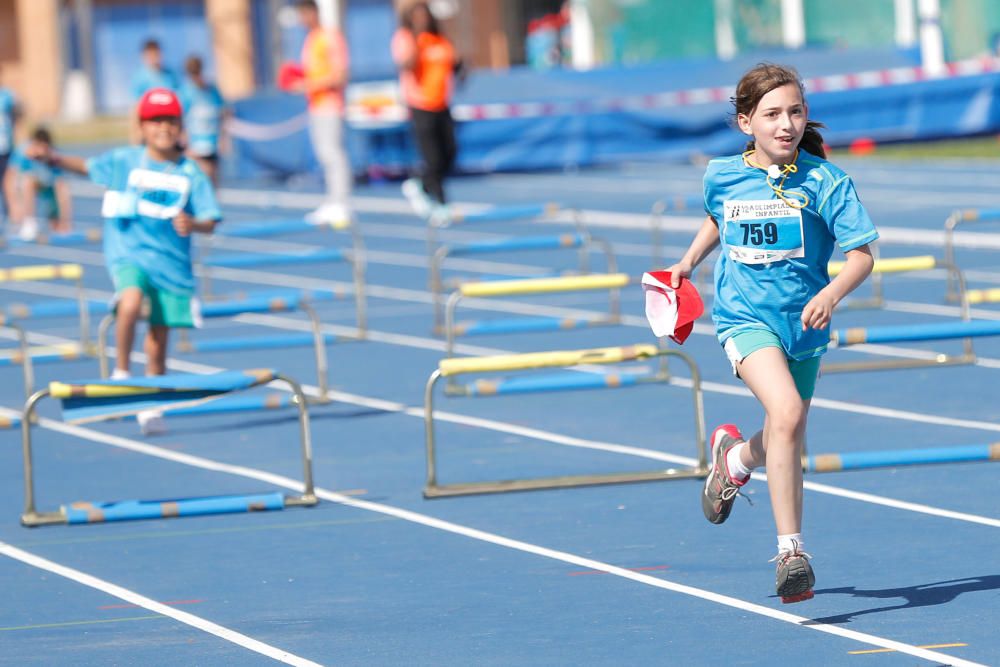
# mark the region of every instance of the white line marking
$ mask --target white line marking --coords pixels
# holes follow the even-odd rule
[[[962,667],[985,667],[979,664],[881,637],[826,624],[814,623],[810,619],[710,591],[643,574],[604,562],[514,539],[385,504],[355,499],[318,487],[315,492],[322,499],[363,510],[374,512],[476,540],[562,562],[584,569],[599,571],[650,586],[712,602],[798,626],[874,646],[891,649],[922,659]],[[43,427],[98,442],[199,468],[242,476],[300,492],[303,488],[300,482],[283,476],[252,468],[231,465],[138,442],[42,418],[38,423]],[[172,616],[183,613],[121,589],[125,593],[149,603],[145,608]],[[131,597],[116,595],[125,600],[139,604]],[[156,605],[173,613],[169,614],[150,605]],[[288,664],[315,664],[305,662]]]
[[[80,571],[54,562],[18,548],[4,542],[0,542],[0,554],[33,567],[44,570],[175,620],[267,657],[289,665],[301,667],[321,667],[320,664],[267,644],[187,612],[157,602],[133,591]]]

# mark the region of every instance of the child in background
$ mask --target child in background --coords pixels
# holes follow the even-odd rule
[[[702,492],[702,509],[708,521],[721,525],[729,516],[734,500],[754,469],[766,465],[768,486],[778,535],[776,590],[784,603],[811,599],[815,579],[801,533],[803,489],[801,456],[803,452],[807,416],[822,356],[829,342],[829,325],[834,307],[869,276],[874,263],[869,246],[879,235],[857,196],[851,178],[826,160],[818,123],[809,121],[803,86],[795,70],[764,63],[747,72],[739,82],[734,99],[738,129],[751,137],[745,153],[710,161],[703,181],[707,218],[683,258],[670,268],[675,288],[721,242],[722,251],[715,269],[715,299],[713,315],[719,338],[737,376],[743,380],[765,410],[764,428],[746,440],[734,424],[717,427],[711,438],[712,468]],[[826,268],[835,244],[846,254],[846,268],[831,282]]]
[[[11,205],[11,220],[20,223],[18,234],[22,240],[31,241],[37,237],[39,230],[39,220],[48,221],[53,233],[66,233],[71,230],[72,211],[70,193],[60,169],[43,161],[29,159],[26,154],[30,146],[36,146],[39,151],[48,154],[52,152],[53,146],[51,135],[45,127],[35,128],[27,147],[13,151],[9,167],[4,176],[4,187]]]
[[[146,92],[138,104],[137,113],[143,145],[119,148],[86,160],[77,157],[47,153],[40,147],[31,147],[29,157],[47,160],[52,166],[84,175],[107,188],[103,203],[105,260],[116,289],[116,336],[117,358],[113,378],[129,377],[130,355],[144,297],[150,300],[149,328],[144,343],[147,375],[165,375],[169,328],[199,326],[200,320],[192,267],[191,233],[211,233],[222,216],[209,180],[192,160],[186,158],[178,146],[182,131],[182,107],[174,91],[155,88]],[[165,431],[165,424],[159,411],[146,411],[137,416],[144,435]]]
[[[5,186],[0,189],[0,197],[3,201],[4,213],[8,220],[16,219],[11,210],[12,204],[5,177],[14,146],[15,127],[20,111],[13,93],[10,89],[0,86],[0,181]]]
[[[218,171],[220,143],[226,112],[226,105],[219,91],[215,85],[205,80],[203,73],[203,61],[197,56],[189,56],[184,63],[188,79],[181,86],[180,96],[184,112],[184,125],[187,135],[187,155],[193,159],[208,177],[214,186],[218,187]]]

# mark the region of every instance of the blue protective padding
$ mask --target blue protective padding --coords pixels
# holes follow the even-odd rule
[[[477,321],[464,324],[459,326],[460,335],[481,335],[554,331],[569,329],[585,328],[602,322],[598,320],[575,319],[546,317],[526,317]]]
[[[257,297],[251,297],[232,301],[207,303],[202,305],[201,314],[203,318],[228,317],[246,313],[264,313],[276,310],[275,306],[281,301],[283,310],[292,310],[297,308],[302,298],[302,293],[295,291],[290,291],[280,295]]]
[[[80,311],[78,300],[53,300],[27,304],[21,304],[4,309],[5,316],[12,320],[58,317],[77,317]],[[109,303],[101,301],[88,301],[88,311],[92,314],[104,314],[110,311]],[[28,312],[23,313],[17,312],[26,307]]]
[[[207,401],[230,392],[250,388],[270,379],[267,375],[260,377],[241,371],[224,371],[211,374],[176,374],[157,376],[136,377],[118,380],[103,379],[73,382],[73,386],[98,385],[121,385],[137,387],[152,387],[164,390],[154,394],[129,395],[106,397],[72,396],[61,400],[64,420],[71,423],[83,423],[133,414],[147,409],[165,409],[174,404],[191,404]],[[273,377],[276,371],[264,371]]]
[[[190,516],[272,510],[280,510],[284,508],[284,495],[278,491],[264,494],[219,496],[170,500],[143,501],[139,500],[88,503],[89,507],[63,507],[69,524],[77,524]]]
[[[235,338],[196,340],[190,342],[190,349],[194,352],[207,352],[264,349],[278,349],[299,346],[310,346],[314,344],[314,336],[310,333],[292,333],[279,335],[243,338]],[[337,337],[333,335],[324,335],[323,340],[327,343],[336,342]]]
[[[344,251],[336,248],[311,251],[304,253],[243,253],[211,256],[204,259],[201,263],[206,266],[228,267],[267,266],[274,265],[331,261],[342,261],[346,258]]]
[[[580,247],[585,241],[585,237],[580,234],[564,234],[564,235],[516,237],[474,242],[462,245],[450,246],[448,255],[457,256],[507,251],[540,250]]]
[[[929,341],[948,339],[1000,335],[1000,321],[959,321],[961,322],[894,326],[872,327],[865,329],[865,336],[864,343],[883,343]],[[836,332],[839,345],[843,346],[855,343],[846,343],[850,329],[841,329]]]
[[[222,228],[222,233],[215,235],[222,238],[228,237],[259,238],[284,234],[311,231],[329,230],[329,226],[313,224],[299,218],[298,220],[283,220],[249,224],[228,223]]]
[[[647,376],[634,373],[612,376],[596,373],[565,372],[561,373],[538,375],[498,380],[488,391],[481,391],[477,383],[468,383],[469,396],[485,396],[588,389],[601,389],[622,386],[633,386],[642,378]]]
[[[169,416],[193,416],[242,412],[257,411],[268,409],[281,409],[292,405],[292,394],[279,394],[244,396],[228,396],[202,404],[165,409],[164,413]],[[134,415],[128,417],[134,419]]]
[[[955,463],[991,460],[990,445],[968,445],[964,446],[941,447],[887,451],[839,453],[835,455],[839,458],[840,470],[854,470],[881,467],[889,467],[909,465]],[[824,456],[835,456],[827,453],[826,455],[811,456],[807,457],[807,471],[816,472],[817,458]]]
[[[557,210],[557,207],[550,204],[526,204],[524,205],[499,206],[484,210],[460,215],[455,221],[458,224],[486,222],[495,222],[521,220],[535,218],[545,215],[550,210]]]

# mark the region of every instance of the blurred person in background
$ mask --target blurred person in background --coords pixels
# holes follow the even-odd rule
[[[194,55],[187,57],[184,67],[187,77],[181,86],[180,97],[184,112],[184,125],[187,136],[187,155],[195,161],[210,180],[214,187],[218,187],[218,169],[221,139],[227,110],[225,102],[216,86],[205,79],[203,73],[203,62],[200,57]]]
[[[6,185],[5,175],[14,145],[15,124],[19,115],[19,109],[13,92],[5,86],[0,86],[0,182],[4,182],[4,187],[0,189],[0,197],[3,201],[4,214],[9,221],[14,219],[11,209],[11,203]]]
[[[306,216],[307,220],[316,224],[335,224],[349,221],[352,216],[349,200],[351,195],[353,176],[344,143],[344,118],[345,102],[344,93],[349,77],[348,49],[343,34],[335,28],[321,26],[317,4],[312,0],[297,0],[295,5],[300,23],[307,31],[301,54],[303,76],[292,85],[290,89],[305,94],[308,106],[310,138],[314,152],[323,170],[326,189],[326,199],[320,207]]]
[[[164,88],[177,92],[180,87],[180,79],[174,71],[164,66],[161,47],[157,39],[149,38],[143,42],[141,49],[141,67],[132,75],[130,90],[133,102],[136,106],[131,113],[129,134],[131,143],[138,143],[141,139],[137,117],[137,106],[139,101],[148,90],[155,88]]]
[[[11,209],[11,220],[19,224],[18,235],[22,240],[31,241],[39,234],[40,220],[48,222],[53,233],[65,233],[71,231],[71,200],[68,186],[60,169],[43,160],[31,159],[27,155],[38,153],[49,155],[53,150],[53,142],[50,132],[45,127],[38,127],[33,132],[27,145],[12,152],[9,166],[3,178],[3,184]]]
[[[456,72],[461,73],[461,63],[452,44],[441,32],[439,24],[426,2],[416,2],[402,11],[400,18],[400,26],[392,40],[392,56],[400,72],[400,86],[404,101],[410,110],[412,131],[423,163],[420,179],[409,179],[403,183],[402,191],[419,216],[426,217],[447,215],[444,179],[454,164],[457,152],[454,123],[450,110],[453,85]]]

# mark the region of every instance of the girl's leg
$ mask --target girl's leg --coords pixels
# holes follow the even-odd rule
[[[164,375],[166,371],[165,365],[167,349],[169,328],[162,325],[150,325],[145,341],[144,350],[147,356],[146,375]]]
[[[741,377],[763,406],[766,413],[764,430],[752,438],[750,444],[741,454],[741,458],[750,468],[764,463],[767,469],[768,485],[778,535],[789,535],[801,532],[802,512],[802,470],[801,459],[807,412],[809,403],[800,397],[791,374],[783,350],[773,347],[765,347],[751,354],[740,363],[738,369]]]
[[[116,307],[116,314],[115,329],[117,354],[116,359],[116,369],[125,372],[129,371],[130,355],[134,341],[136,323],[140,316],[143,300],[143,291],[137,287],[129,287],[122,290],[119,295]]]

